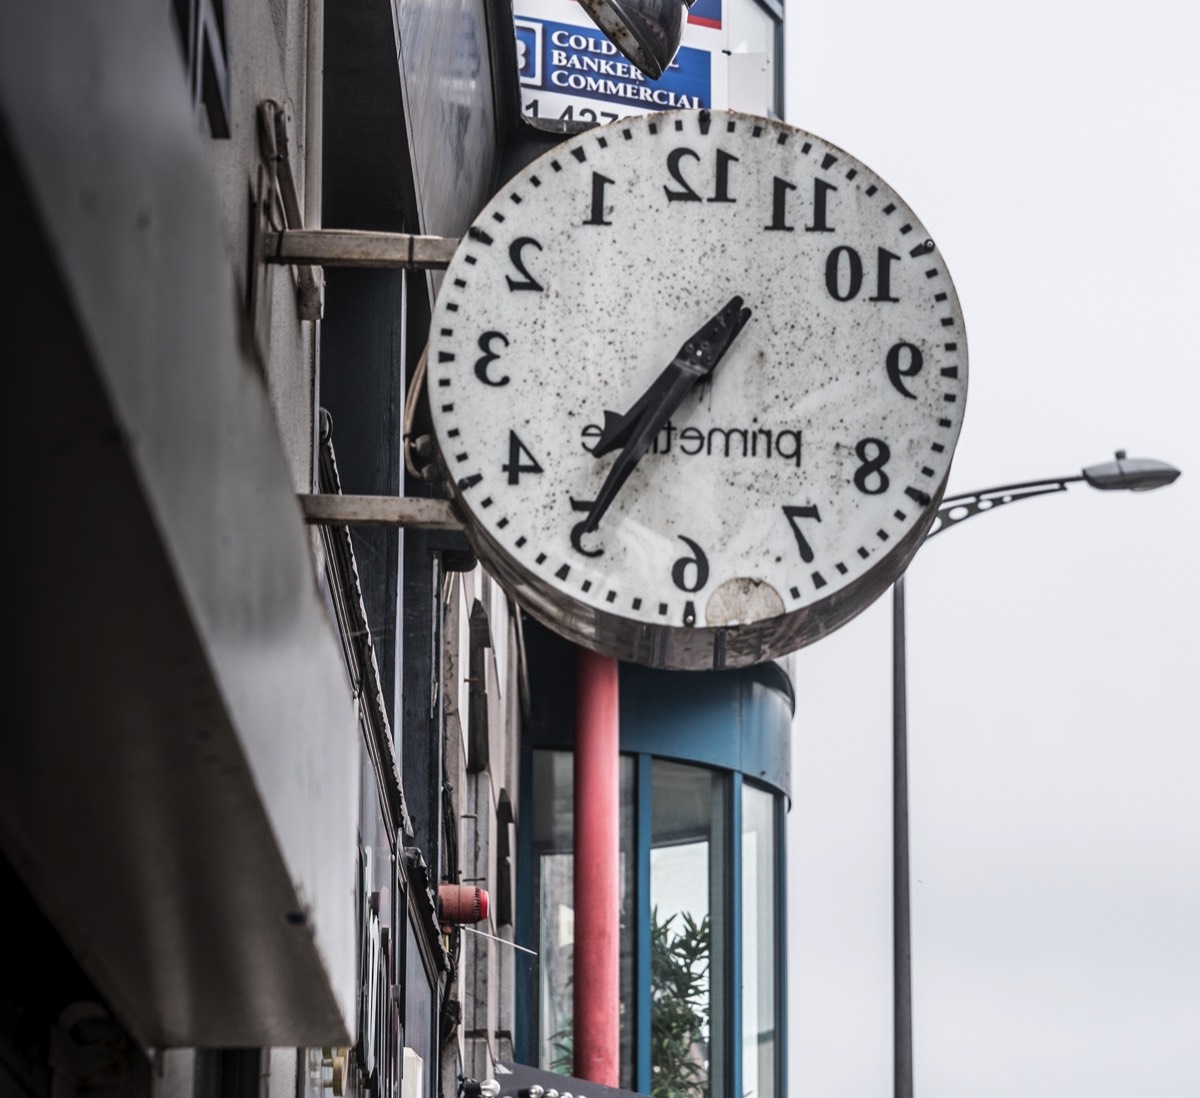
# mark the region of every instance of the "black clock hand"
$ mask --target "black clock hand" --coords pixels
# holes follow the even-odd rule
[[[749,318],[751,310],[743,307],[741,296],[735,296],[682,346],[671,362],[623,416],[607,410],[602,435],[592,453],[597,458],[619,447],[624,447],[613,465],[583,525],[583,533],[592,532],[662,427],[697,383],[709,378]]]
[[[682,376],[689,379],[688,388],[709,376],[750,316],[750,310],[742,308],[742,298],[734,297],[726,306],[687,341],[669,364],[624,415],[605,410],[605,422],[601,437],[592,451],[594,457],[599,457],[625,444],[648,412],[670,398],[669,394]],[[674,401],[669,411],[674,411],[686,393],[687,388]]]

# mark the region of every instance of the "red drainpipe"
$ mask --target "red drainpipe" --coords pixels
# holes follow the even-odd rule
[[[575,829],[574,836],[574,1076],[606,1086],[619,1086],[619,806],[618,661],[579,648],[576,666],[576,734],[574,760]]]

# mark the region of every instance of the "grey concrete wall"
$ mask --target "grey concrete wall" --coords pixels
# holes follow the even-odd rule
[[[253,947],[288,934],[282,911],[255,902],[255,889],[269,877],[283,887],[270,898],[301,914],[303,944],[320,973],[314,986],[288,986],[300,968],[263,967],[255,1001],[240,1000],[246,1040],[274,1043],[294,1038],[337,1041],[354,1018],[355,931],[353,902],[358,808],[358,735],[338,644],[320,596],[310,536],[294,495],[309,484],[311,418],[309,333],[298,319],[287,270],[272,276],[266,359],[252,350],[243,303],[249,221],[247,180],[255,174],[252,109],[260,92],[295,99],[299,92],[295,44],[278,29],[300,26],[301,4],[228,4],[234,64],[243,67],[233,100],[234,139],[225,147],[206,136],[190,102],[169,5],[133,0],[45,0],[0,8],[0,110],[121,442],[185,612],[177,630],[194,634],[201,658],[184,672],[211,689],[221,719],[236,737],[226,758],[241,798],[250,789],[269,866],[245,865],[242,851],[203,850],[223,829],[171,818],[170,767],[143,804],[164,817],[129,833],[147,846],[116,852],[129,879],[111,879],[113,893],[155,894],[169,905],[178,939],[147,937],[130,924],[128,966],[168,962],[183,984],[162,980],[158,1001],[140,1020],[142,1037],[165,1044],[230,1040],[234,1015],[203,1017],[187,993],[211,978],[214,946],[264,965],[270,952]],[[136,689],[111,701],[120,710],[109,727],[79,724],[93,747],[106,732],[144,727],[157,749],[183,730],[149,720],[149,697],[182,669],[149,663]],[[185,832],[189,849],[229,879],[189,900],[154,889],[156,867],[186,875],[170,843]],[[86,828],[86,811],[107,812],[104,795],[135,797],[136,790],[99,790],[82,783],[81,798],[63,813]],[[97,637],[92,665],[62,687],[85,691],[85,673],[101,682],[107,657],[105,622],[76,621]],[[83,542],[56,548],[67,576],[88,550]],[[59,910],[73,909],[87,941],[88,910],[60,897]],[[123,595],[134,604],[159,597],[133,584]],[[213,926],[225,922],[238,941],[214,941]],[[294,1025],[307,1003],[313,1027]]]

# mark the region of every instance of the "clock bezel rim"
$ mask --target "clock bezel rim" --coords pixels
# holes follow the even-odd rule
[[[520,607],[549,629],[568,640],[618,660],[666,670],[697,671],[739,668],[786,656],[841,628],[875,603],[906,570],[933,526],[946,488],[948,475],[931,495],[931,501],[901,539],[861,575],[828,596],[777,615],[736,626],[682,625],[648,622],[602,611],[549,586],[494,540],[485,527],[466,518],[456,495],[451,502],[463,525],[464,534],[481,564]],[[449,478],[439,454],[443,475]]]
[[[907,568],[934,523],[938,505],[943,498],[963,425],[968,378],[965,317],[949,269],[943,271],[953,297],[953,310],[961,322],[955,336],[962,341],[963,376],[959,381],[961,406],[944,473],[903,534],[866,565],[864,572],[832,593],[785,609],[781,613],[736,626],[685,625],[630,617],[614,605],[609,609],[572,594],[535,572],[497,538],[474,509],[448,468],[438,429],[434,434],[438,465],[468,539],[481,562],[519,606],[561,636],[602,653],[646,666],[687,671],[747,666],[789,654],[841,627],[872,605]],[[890,182],[858,157],[825,138],[779,119],[761,119],[739,111],[669,110],[612,122],[573,134],[516,173],[506,187],[532,172],[535,165],[565,152],[572,142],[594,139],[596,130],[616,129],[633,121],[643,125],[656,121],[668,123],[679,116],[728,116],[747,123],[779,126],[816,141],[869,172],[923,226],[923,222]],[[464,249],[504,191],[502,185],[480,212],[459,246]],[[431,330],[438,313],[437,301],[431,313]],[[460,254],[457,250],[447,271],[452,270]]]

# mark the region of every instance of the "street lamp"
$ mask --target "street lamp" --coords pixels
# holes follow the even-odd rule
[[[894,1098],[913,1098],[912,1053],[911,941],[908,840],[906,671],[904,574],[893,583],[893,883],[894,1037]],[[1012,484],[944,498],[926,540],[976,515],[992,511],[1009,503],[1067,490],[1068,485],[1082,481],[1099,490],[1146,491],[1169,485],[1179,476],[1181,471],[1166,463],[1150,459],[1129,459],[1124,451],[1117,451],[1114,461],[1087,467],[1078,475]]]
[[[689,9],[696,0],[580,0],[581,6],[626,58],[651,80],[658,80],[671,64],[679,48]]]

